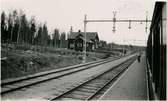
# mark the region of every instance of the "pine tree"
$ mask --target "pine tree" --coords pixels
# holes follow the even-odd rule
[[[48,36],[48,32],[46,24],[43,25],[42,36],[42,45],[45,46],[46,46],[49,38]]]
[[[20,29],[19,33],[19,37],[18,41],[25,43],[29,42],[28,41],[28,32],[29,28],[27,19],[25,14],[21,15],[21,16],[20,20],[21,18],[20,23],[20,27],[19,31]]]
[[[35,43],[33,42],[34,40],[36,29],[35,19],[33,18],[31,18],[30,23],[30,28],[29,35],[28,39],[29,37],[28,42],[31,44]]]
[[[65,48],[65,47],[66,42],[65,44],[66,34],[63,32],[60,37],[60,46],[61,48]]]
[[[37,45],[43,45],[41,44],[42,36],[42,26],[39,26],[39,27],[36,37],[36,41]]]
[[[7,27],[8,25],[7,33],[8,31],[8,35],[10,35],[10,39],[12,43],[13,41],[13,30],[12,32],[13,28],[13,24],[12,15],[13,14],[9,13]]]
[[[60,39],[59,30],[57,29],[54,30],[53,39],[53,45],[57,48],[59,48],[60,44],[59,43],[59,37]]]
[[[11,24],[11,35],[10,33],[11,37],[11,41],[13,42],[16,42],[17,40],[19,28],[19,18],[18,13],[15,9],[12,13],[11,18],[11,23],[9,20],[9,24]],[[10,16],[10,15],[9,14],[9,16]]]
[[[7,40],[7,38],[8,40],[10,36],[8,35],[7,30],[7,26],[5,20],[6,22],[6,16],[5,12],[2,12],[1,15],[1,38],[2,42],[6,42]]]

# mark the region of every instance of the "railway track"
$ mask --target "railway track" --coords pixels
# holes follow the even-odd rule
[[[56,97],[48,99],[49,100],[53,101],[58,100],[97,100],[112,84],[130,65],[134,62],[135,59],[136,61],[136,56],[133,57],[118,65],[112,68],[111,69],[104,72],[95,76],[92,78],[84,82],[77,85],[76,85],[70,89],[61,94],[57,95],[55,95]]]
[[[111,62],[111,61],[119,59],[121,57],[116,57],[118,58],[105,59],[93,62],[83,64],[79,65],[73,66],[68,67],[56,70],[48,71],[50,72],[45,72],[38,74],[28,76],[17,79],[12,80],[4,81],[1,82],[1,95],[12,92],[13,91],[19,90],[19,89],[35,85],[41,83],[54,79],[55,79],[74,73],[88,69],[94,67],[98,65],[101,65],[105,63]]]

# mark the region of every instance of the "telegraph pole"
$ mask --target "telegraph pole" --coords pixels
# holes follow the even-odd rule
[[[86,27],[87,21],[86,23],[87,17],[87,15],[85,15],[84,20],[84,33],[85,37],[84,35],[85,39],[84,41],[85,41],[83,45],[83,53],[84,51],[83,63],[87,62],[86,61]]]

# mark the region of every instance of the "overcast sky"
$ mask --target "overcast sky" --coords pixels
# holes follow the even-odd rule
[[[54,28],[58,28],[62,32],[69,32],[70,28],[70,26],[73,26],[73,30],[77,32],[80,28],[82,32],[83,30],[83,25],[84,15],[87,14],[87,18],[90,19],[112,19],[113,17],[113,11],[117,11],[116,18],[119,19],[146,19],[146,11],[148,11],[148,18],[151,19],[153,14],[154,4],[154,0],[1,0],[2,8],[5,12],[9,12],[13,10],[14,9],[21,9],[25,12],[28,17],[35,16],[35,17],[38,21],[43,23],[46,22],[50,33],[53,32]],[[108,42],[113,42],[121,44],[125,43],[126,44],[146,45],[144,40],[146,40],[147,39],[148,33],[146,35],[145,28],[145,23],[132,23],[132,29],[128,30],[128,23],[116,23],[116,33],[112,32],[113,23],[109,22],[105,22],[107,23],[88,23],[87,26],[87,31],[89,31],[98,32],[100,40],[104,40]],[[132,41],[135,39],[137,41]]]

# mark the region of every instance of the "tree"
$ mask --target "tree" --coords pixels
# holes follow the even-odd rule
[[[19,17],[17,15],[17,17],[14,24],[12,28],[11,38],[12,42],[17,42],[18,33],[20,24]]]
[[[18,39],[17,40],[21,42],[26,43],[28,42],[28,34],[29,28],[27,19],[25,14],[24,14],[20,16],[20,24],[18,34]]]
[[[8,35],[7,30],[7,26],[5,20],[6,22],[6,16],[5,12],[2,12],[1,15],[1,36],[2,42],[6,42],[7,40],[7,38],[8,40],[10,36]]]
[[[17,41],[18,31],[19,30],[19,16],[18,16],[18,12],[16,10],[14,10],[11,15],[11,21],[9,21],[9,23],[11,25],[11,31],[10,31],[11,33],[10,33],[10,38],[12,42],[16,42]],[[10,15],[9,15],[10,16]],[[10,17],[9,18],[10,18]],[[9,20],[10,20],[10,19]]]
[[[65,48],[66,44],[66,39],[65,41],[66,37],[66,35],[63,31],[63,33],[61,33],[60,40],[60,46],[61,48]]]
[[[59,46],[60,41],[59,43],[60,34],[59,36],[59,30],[57,29],[54,30],[53,39],[53,44],[57,49],[60,45]]]
[[[30,29],[28,37],[28,42],[31,44],[33,44],[34,39],[36,30],[35,18],[33,16],[30,21]]]
[[[37,34],[35,38],[36,39],[36,43],[37,45],[41,45],[41,41],[42,39],[41,40],[42,32],[42,26],[39,26],[39,28]]]
[[[49,38],[48,33],[47,26],[48,25],[44,24],[43,27],[41,39],[42,39],[42,45],[45,46],[46,46]]]
[[[8,34],[10,37],[11,42],[13,42],[13,36],[12,33],[13,35],[12,29],[13,31],[13,24],[12,15],[13,14],[9,13],[8,20],[8,29],[7,30]]]
[[[48,35],[48,40],[47,45],[51,47],[52,46],[52,42],[51,35]]]

